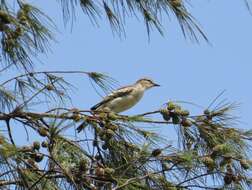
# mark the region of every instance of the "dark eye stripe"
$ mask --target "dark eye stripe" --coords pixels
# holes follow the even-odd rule
[[[149,79],[144,79],[147,81],[151,83],[153,83],[153,81]]]

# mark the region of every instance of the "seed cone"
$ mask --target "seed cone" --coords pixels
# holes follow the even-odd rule
[[[247,170],[251,167],[248,161],[244,159],[242,159],[241,161],[240,159],[240,164],[243,169]]]
[[[42,128],[39,128],[38,133],[39,131],[40,136],[44,137],[48,136],[48,132],[47,129],[43,128],[45,127],[40,127]]]
[[[35,150],[39,150],[40,148],[40,142],[36,141],[34,141],[33,144],[33,149]]]
[[[47,148],[49,144],[48,143],[47,141],[43,141],[41,145],[43,148]]]
[[[36,154],[34,159],[36,163],[37,162],[41,162],[43,159],[43,155],[41,154]]]
[[[187,127],[191,127],[192,126],[192,122],[188,119],[182,119],[181,124],[182,126]]]
[[[169,121],[171,119],[170,112],[166,109],[161,109],[160,112],[162,116],[165,121]]]
[[[104,176],[105,172],[103,168],[99,167],[98,166],[95,170],[95,174],[98,176]]]
[[[155,157],[159,156],[162,152],[162,150],[160,149],[154,149],[151,154],[154,158]]]

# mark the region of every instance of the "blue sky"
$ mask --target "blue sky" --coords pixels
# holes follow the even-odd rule
[[[121,85],[132,83],[142,77],[149,77],[163,86],[149,91],[138,105],[125,113],[130,114],[135,114],[156,109],[169,99],[193,102],[206,107],[222,90],[226,90],[223,98],[240,103],[240,107],[235,113],[240,116],[242,122],[238,127],[249,129],[251,124],[252,100],[251,82],[252,78],[251,73],[252,67],[251,63],[252,55],[252,17],[247,10],[242,0],[232,1],[228,0],[218,1],[193,1],[190,9],[205,31],[212,45],[207,44],[202,40],[200,44],[196,44],[184,39],[176,21],[164,20],[165,36],[161,37],[157,31],[151,32],[151,39],[149,43],[144,24],[133,18],[129,18],[126,22],[126,38],[120,38],[112,33],[107,21],[101,22],[99,27],[93,26],[85,15],[78,11],[77,19],[71,32],[70,27],[64,28],[62,19],[58,4],[48,0],[38,0],[33,3],[40,6],[46,12],[55,19],[60,31],[56,36],[58,42],[52,44],[52,52],[45,57],[41,57],[43,64],[37,64],[36,70],[77,70],[102,72],[107,74],[119,81]],[[78,89],[73,94],[73,105],[82,109],[87,109],[100,100],[100,98],[91,87],[87,79],[80,76],[67,77]],[[171,133],[167,129],[167,134]]]

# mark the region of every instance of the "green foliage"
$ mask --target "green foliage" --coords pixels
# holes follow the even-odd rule
[[[168,102],[162,109],[133,116],[119,115],[114,113],[102,112],[94,113],[89,110],[80,110],[76,108],[53,108],[43,113],[27,112],[29,105],[34,101],[30,101],[26,109],[16,108],[11,113],[0,114],[0,120],[5,121],[8,133],[0,138],[0,154],[3,160],[2,166],[11,181],[4,181],[5,187],[13,183],[18,187],[25,187],[29,189],[32,185],[40,190],[45,185],[49,185],[53,189],[90,189],[94,188],[113,189],[179,189],[195,187],[206,188],[235,188],[248,189],[252,186],[249,175],[251,171],[250,150],[248,140],[251,140],[251,131],[242,131],[232,127],[231,125],[235,119],[230,113],[234,108],[234,104],[224,104],[212,110],[210,108],[195,116],[176,102]],[[28,88],[35,89],[40,85],[46,94],[57,92],[68,82],[54,83],[57,79],[64,80],[51,73],[29,73],[9,80],[2,84],[4,86],[18,80],[27,81]],[[34,141],[28,146],[16,146],[12,135],[12,120],[22,123],[29,130],[33,130],[44,142]],[[144,129],[138,125],[158,124],[167,127],[174,125],[178,130],[179,143],[181,148],[177,149],[155,133]],[[91,73],[84,73],[101,87],[108,85],[111,81],[102,75]],[[68,132],[75,124],[80,125],[77,129],[80,134],[73,138],[67,136]],[[211,176],[216,183],[216,186],[210,185],[207,182]],[[159,121],[158,117],[150,118],[153,114],[159,114],[164,118]],[[36,78],[42,76],[46,77],[45,84]],[[30,100],[24,90],[24,101]],[[105,86],[105,90],[111,88]],[[20,177],[13,178],[12,175]],[[177,121],[173,122],[175,117]]]
[[[31,69],[32,63],[32,59],[39,53],[45,53],[49,46],[49,41],[53,39],[52,33],[48,28],[55,28],[50,18],[45,15],[45,14],[35,7],[28,4],[23,3],[19,2],[19,9],[15,12],[11,11],[4,6],[4,1],[1,2],[1,7],[5,7],[3,9],[0,9],[0,24],[1,40],[2,58],[4,58],[6,66],[14,65],[19,68],[23,68],[27,71]]]
[[[93,22],[98,23],[98,18],[102,18],[105,16],[108,20],[113,30],[117,32],[120,35],[125,32],[124,27],[124,21],[127,16],[134,16],[143,18],[145,23],[148,35],[149,35],[152,28],[157,29],[162,36],[163,34],[163,29],[161,21],[161,17],[164,15],[170,17],[171,14],[174,14],[181,28],[184,35],[189,37],[193,40],[198,40],[198,37],[203,37],[207,42],[207,37],[203,32],[187,9],[186,2],[182,0],[176,1],[172,0],[152,1],[148,0],[144,0],[136,1],[138,0],[120,1],[104,1],[100,2],[91,0],[72,0],[68,1],[64,0],[60,0],[63,10],[63,14],[65,22],[67,23],[69,19],[74,18],[75,14],[75,10],[77,6],[81,7],[83,11]]]
[[[55,142],[52,142],[51,153],[52,156],[55,160],[64,170],[69,171],[73,168],[77,167],[78,164],[80,160],[84,160],[85,159],[85,155],[77,145],[75,145],[62,137],[58,136],[59,137],[54,137],[53,140]]]
[[[18,149],[14,146],[10,144],[6,141],[5,137],[1,136],[0,137],[0,153],[1,157],[3,157],[5,159],[14,157],[18,152]]]
[[[58,190],[59,188],[53,181],[43,178],[43,173],[31,171],[32,170],[21,170],[19,174],[20,174],[20,178],[24,181],[21,184],[21,186],[23,186],[27,188],[42,189],[54,190]]]

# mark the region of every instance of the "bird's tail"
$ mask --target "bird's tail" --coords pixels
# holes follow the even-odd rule
[[[104,102],[101,102],[97,104],[90,108],[91,111],[94,111],[98,109],[103,103]]]
[[[79,134],[88,124],[88,123],[84,121],[84,122],[81,123],[76,129]]]

